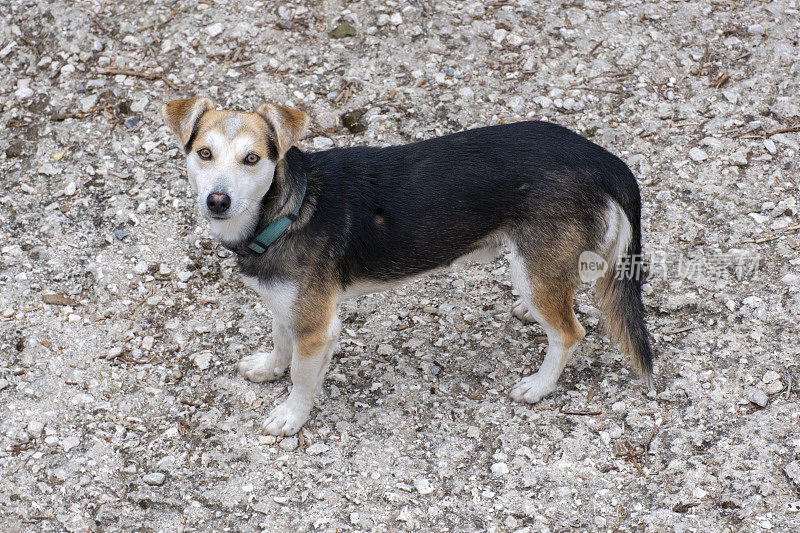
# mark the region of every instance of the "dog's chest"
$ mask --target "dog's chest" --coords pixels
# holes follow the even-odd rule
[[[244,284],[256,292],[262,299],[273,314],[273,315],[287,318],[291,317],[293,307],[297,297],[297,287],[294,283],[283,281],[271,281],[265,282],[254,276],[250,276],[242,274],[241,277]]]

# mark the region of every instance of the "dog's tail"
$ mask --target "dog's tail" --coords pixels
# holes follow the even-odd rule
[[[598,279],[595,288],[610,335],[620,344],[621,350],[630,357],[632,367],[645,381],[649,389],[652,384],[652,351],[644,318],[645,310],[641,295],[641,288],[644,275],[641,254],[640,201],[637,187],[636,193],[620,201],[610,200],[609,205],[607,230],[602,243],[608,267],[604,275]]]

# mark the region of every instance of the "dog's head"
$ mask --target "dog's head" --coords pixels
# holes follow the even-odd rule
[[[302,111],[266,103],[251,113],[216,109],[208,98],[189,98],[168,102],[162,108],[162,115],[167,126],[174,131],[184,148],[187,158],[188,179],[196,196],[199,211],[209,221],[212,232],[224,241],[235,242],[245,237],[258,222],[260,202],[272,185],[278,163],[285,153],[304,133],[308,125],[308,116]]]

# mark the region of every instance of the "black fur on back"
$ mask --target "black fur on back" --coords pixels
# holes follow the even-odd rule
[[[604,232],[603,214],[611,197],[621,205],[633,227],[632,249],[640,250],[640,205],[638,184],[629,169],[619,158],[570,130],[552,123],[535,121],[480,128],[406,145],[381,148],[366,147],[334,149],[310,154],[293,147],[278,164],[284,175],[265,197],[263,227],[282,209],[274,203],[292,194],[277,188],[299,189],[305,176],[309,188],[297,222],[262,255],[239,258],[243,273],[263,278],[296,279],[309,273],[333,278],[344,287],[359,281],[385,282],[406,278],[450,263],[495,234],[522,226],[546,242],[558,237],[565,227],[577,225],[585,230],[587,250]]]

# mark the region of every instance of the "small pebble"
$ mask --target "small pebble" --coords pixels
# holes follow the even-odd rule
[[[334,142],[330,139],[325,137],[315,137],[313,140],[313,145],[315,149],[320,150],[324,150],[332,148],[334,146]]]
[[[223,24],[218,22],[210,25],[205,28],[206,33],[213,38],[219,35],[223,30]]]
[[[428,479],[424,478],[420,478],[414,481],[414,486],[420,494],[425,495],[432,493],[434,490],[434,488]]]
[[[508,474],[510,470],[507,464],[503,462],[495,463],[491,466],[491,473],[498,475],[503,475]]]
[[[142,350],[151,350],[154,344],[154,338],[155,337],[147,335],[142,341],[141,346]]]
[[[127,117],[124,121],[124,123],[125,127],[130,128],[134,128],[138,126],[141,120],[141,116],[130,116],[132,117]]]
[[[143,477],[143,481],[149,485],[157,486],[161,486],[165,482],[166,476],[164,473],[158,472],[155,472],[147,474]]]
[[[297,448],[299,442],[297,437],[284,437],[279,444],[279,447],[284,450],[289,451],[293,450]]]
[[[205,370],[209,368],[212,354],[207,351],[203,351],[205,352],[200,352],[195,355],[194,360],[195,365],[201,370]]]
[[[748,394],[748,400],[753,403],[761,407],[765,407],[768,402],[768,398],[765,392],[758,389],[753,389]]]
[[[689,156],[692,160],[696,162],[700,162],[705,160],[709,157],[707,153],[703,150],[699,148],[695,147],[689,151]]]
[[[781,380],[776,380],[767,384],[765,390],[767,394],[772,395],[779,393],[785,389],[784,385]]]

